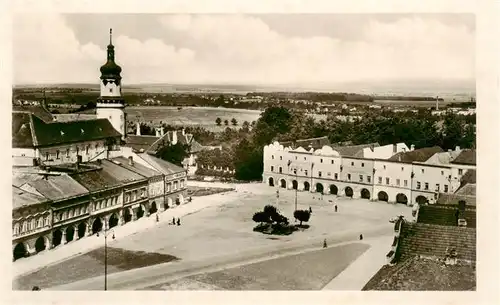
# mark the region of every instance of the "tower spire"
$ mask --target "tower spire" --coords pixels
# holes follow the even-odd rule
[[[108,44],[112,45],[112,28],[110,28],[110,43]]]

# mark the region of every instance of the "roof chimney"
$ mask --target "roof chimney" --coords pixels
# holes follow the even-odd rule
[[[140,122],[136,122],[136,135],[139,136],[141,135],[140,124]]]
[[[413,144],[411,144],[410,149],[410,151],[414,151],[415,147],[415,145]]]
[[[160,128],[160,134],[162,138],[164,135],[164,128],[162,125]]]
[[[456,146],[455,151],[457,151],[457,152],[461,150],[460,146]]]
[[[134,166],[133,156],[129,156],[128,159],[128,163],[130,166]]]
[[[157,128],[155,128],[155,136],[157,137],[161,137],[160,134],[160,130],[157,126]]]
[[[185,136],[185,128],[182,128],[182,135]]]
[[[178,141],[177,136],[177,131],[173,131],[172,134],[172,143],[173,145],[177,144],[177,139]]]

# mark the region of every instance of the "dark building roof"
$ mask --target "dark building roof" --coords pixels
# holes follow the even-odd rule
[[[465,149],[461,151],[461,153],[450,163],[455,164],[474,165],[476,165],[476,150],[474,149]]]
[[[125,137],[126,146],[131,147],[134,151],[138,151],[143,152],[148,151],[148,150],[159,138],[155,136],[145,135],[127,135],[126,139]]]
[[[453,198],[453,200],[447,201],[443,201],[435,205],[426,205],[420,206],[418,216],[418,223],[439,225],[443,226],[447,226],[456,227],[458,222],[457,216],[458,202],[461,200],[465,200],[467,205],[463,216],[467,222],[467,227],[472,228],[476,228],[476,216],[475,201],[473,206],[470,200],[466,200],[466,198]]]
[[[12,199],[13,209],[22,208],[20,207],[25,207],[42,203],[49,201],[45,197],[23,190],[15,186],[12,186]]]
[[[470,184],[475,184],[476,182],[476,170],[470,169],[465,172],[465,174],[460,178],[461,185]]]
[[[33,137],[31,129],[31,117],[32,117],[31,113],[25,112],[12,112],[12,148],[29,148],[33,147]]]
[[[112,31],[110,28],[110,42],[108,46],[107,47],[107,61],[100,69],[101,75],[101,79],[114,79],[118,81],[122,80],[120,74],[122,70],[120,66],[118,66],[115,62],[115,54],[114,47],[112,43]]]
[[[440,193],[436,203],[440,205],[452,205],[457,206],[459,201],[465,200],[467,206],[476,206],[476,202],[475,187],[474,188],[474,193],[468,194],[470,195],[465,194],[461,194],[457,193],[453,194],[448,194]]]
[[[47,146],[68,143],[73,143],[111,138],[121,137],[120,133],[114,129],[109,120],[105,119],[86,120],[82,121],[62,122],[46,123],[37,117],[32,115],[31,120],[32,124],[33,142],[34,146]]]
[[[476,274],[475,265],[465,264],[460,264],[448,266],[444,266],[442,262],[427,258],[422,258],[415,256],[402,263],[394,266],[385,265],[378,271],[362,289],[364,291],[372,290],[387,291],[468,291],[476,289]]]
[[[129,170],[148,178],[159,176],[163,175],[159,172],[145,166],[137,162],[133,158],[133,163],[131,166],[129,163],[129,159],[127,159],[123,157],[119,157],[111,159],[111,161],[117,161],[120,163],[119,165]]]
[[[43,104],[41,105],[34,106],[20,105],[13,105],[12,111],[15,112],[27,112],[32,114],[43,120],[43,121],[48,123],[53,121],[54,119],[53,115],[49,112]]]
[[[181,167],[153,156],[149,154],[143,153],[137,155],[140,157],[154,168],[159,171],[163,174],[166,175],[170,175],[183,172],[187,172],[186,171],[185,169]]]
[[[45,197],[53,201],[80,196],[87,194],[88,190],[76,181],[67,175],[49,175],[44,179],[40,179],[29,182],[28,181],[28,185],[35,189],[41,194]]]
[[[346,157],[364,157],[363,151],[365,148],[369,148],[380,147],[379,143],[370,143],[368,144],[353,145],[347,146],[332,146],[332,147],[335,151],[339,152],[340,155]]]
[[[284,141],[279,143],[285,147],[294,147],[292,148],[302,147],[306,149],[312,148],[317,149],[321,148],[326,145],[330,145],[330,142],[327,136],[322,136],[324,137],[312,138],[305,139],[301,139],[294,141]]]
[[[434,155],[436,153],[438,153],[443,152],[442,148],[441,148],[437,146],[433,146],[435,147],[430,147],[422,148],[407,152],[400,152],[394,155],[390,158],[388,160],[392,161],[405,162],[403,163],[420,162],[424,162]]]

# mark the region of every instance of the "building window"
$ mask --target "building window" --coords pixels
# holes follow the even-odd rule
[[[400,184],[400,179],[396,179],[396,185],[399,186]]]
[[[282,156],[280,156],[280,160],[282,160]]]
[[[351,162],[351,166],[354,166],[354,162]]]
[[[20,228],[18,223],[17,222],[14,226],[14,233],[15,235],[19,234]]]
[[[76,154],[79,155],[79,148],[77,145],[76,150]]]
[[[444,175],[444,171],[441,171],[441,175]]]
[[[420,189],[421,187],[421,183],[417,181],[417,184],[416,189]]]
[[[421,172],[424,173],[424,169],[421,169]]]
[[[338,180],[338,173],[335,173],[334,175],[334,179],[337,180]]]
[[[274,159],[274,155],[272,155],[272,159]]]
[[[404,167],[401,167],[401,171],[404,171]]]
[[[307,159],[305,156],[304,158],[305,162]]]
[[[331,164],[334,164],[334,160],[331,160]]]
[[[308,171],[306,170],[304,171],[306,176],[308,175]]]
[[[444,185],[444,192],[447,193],[448,191],[448,185]]]
[[[320,159],[320,163],[323,163],[323,159]]]
[[[66,157],[69,158],[70,154],[70,149],[66,149]]]
[[[294,169],[293,172],[296,176],[297,173],[297,169]]]
[[[378,184],[382,184],[382,177],[378,177]]]
[[[297,158],[299,157],[295,156],[295,160],[297,160]]]
[[[89,153],[89,145],[87,145],[85,149],[86,151],[87,156]]]
[[[362,182],[363,182],[363,175],[359,175],[359,181]]]
[[[383,165],[383,169],[385,170],[386,169],[386,165]]]
[[[282,167],[279,167],[279,173],[282,173]]]
[[[274,166],[271,166],[271,172],[273,172],[274,168]]]
[[[38,220],[38,222],[37,227],[40,228],[44,226],[44,220],[41,216]]]
[[[112,88],[111,89],[110,87],[109,92],[112,93]]]
[[[319,171],[318,174],[319,177],[323,176],[322,175],[321,171]]]
[[[95,150],[97,153],[99,146],[99,144],[95,144]]]
[[[386,183],[388,186],[390,182],[390,178],[388,177],[386,177]]]
[[[462,175],[463,173],[463,169],[459,169],[458,172],[459,175]]]
[[[364,167],[364,163],[361,163],[361,167]]]
[[[436,189],[435,189],[438,193],[440,190],[440,184],[436,184]]]
[[[347,174],[347,178],[349,182],[351,179],[351,174]]]
[[[428,190],[429,188],[429,183],[426,182],[425,184],[425,188],[423,189]]]
[[[327,176],[331,176],[331,172],[327,172]]]
[[[58,149],[56,152],[56,159],[60,159],[60,152]]]
[[[404,186],[407,187],[408,185],[408,181],[406,180],[404,180]]]
[[[367,182],[370,183],[371,183],[371,176],[367,176]]]
[[[49,159],[49,153],[45,153],[45,160],[48,161]]]

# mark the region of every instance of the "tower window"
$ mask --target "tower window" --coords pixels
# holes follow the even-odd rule
[[[111,89],[110,87],[109,92],[112,93],[112,88]]]

